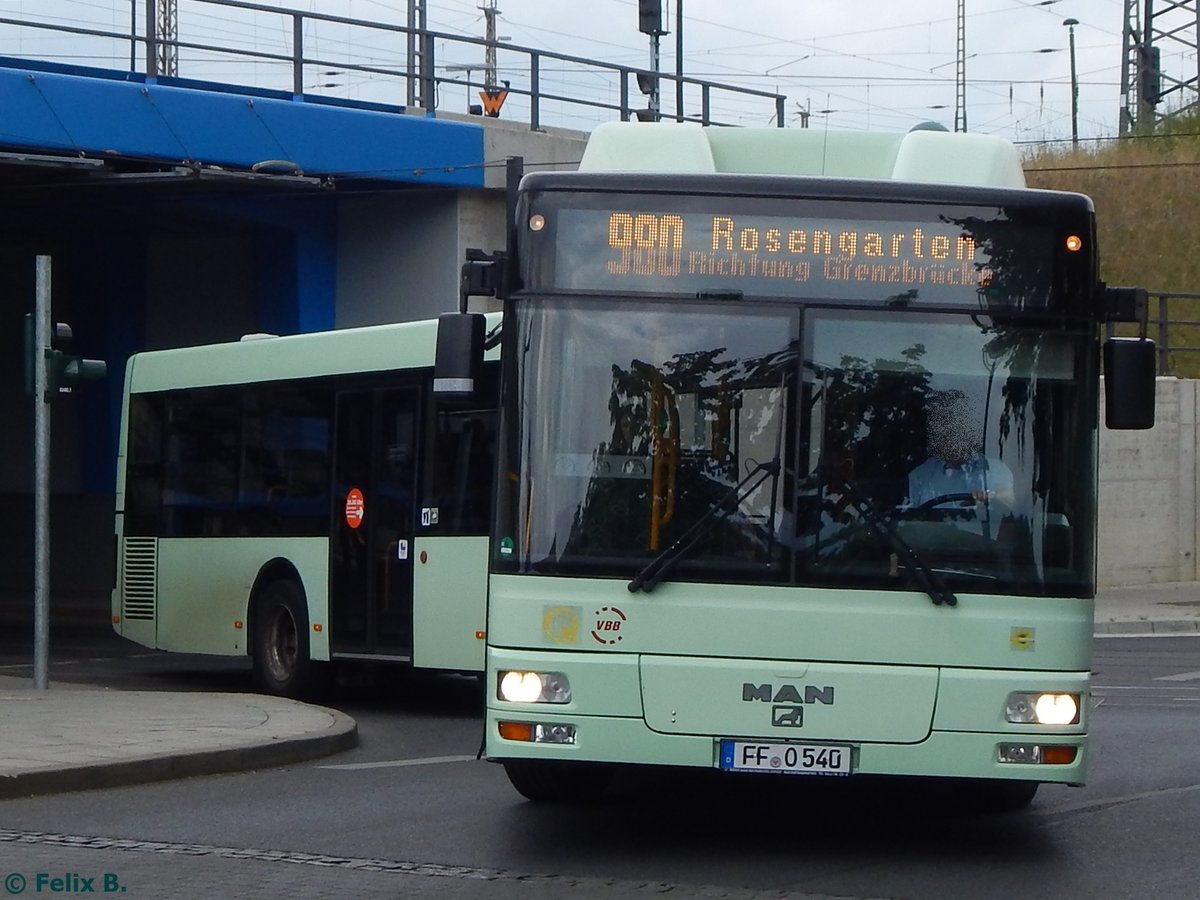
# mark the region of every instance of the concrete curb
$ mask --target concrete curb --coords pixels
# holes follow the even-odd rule
[[[0,800],[39,795],[128,786],[182,778],[235,772],[286,765],[323,757],[356,747],[358,743],[357,722],[348,715],[325,707],[314,707],[333,717],[333,725],[321,731],[295,737],[281,738],[263,744],[157,754],[120,761],[72,765],[0,776]]]

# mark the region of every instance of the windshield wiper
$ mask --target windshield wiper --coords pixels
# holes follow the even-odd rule
[[[737,484],[731,487],[723,498],[712,506],[701,516],[674,542],[650,561],[627,585],[629,592],[643,591],[649,593],[663,579],[679,560],[686,556],[717,523],[727,520],[729,515],[769,477],[777,477],[781,467],[780,460],[776,458],[767,462],[758,464]]]
[[[898,533],[890,520],[877,511],[870,500],[850,478],[836,466],[828,466],[826,470],[829,474],[828,481],[844,489],[852,504],[872,530],[886,538],[893,548],[903,559],[906,567],[918,585],[930,598],[935,605],[957,606],[957,596],[951,591],[938,573],[928,566]]]

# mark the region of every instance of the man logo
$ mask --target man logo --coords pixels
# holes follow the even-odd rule
[[[803,704],[809,705],[817,703],[831,706],[834,702],[835,687],[828,685],[824,686],[783,684],[776,689],[772,684],[756,684],[747,682],[742,684],[742,701],[747,702],[785,703],[798,705]]]
[[[802,706],[772,706],[772,726],[783,727],[803,727],[803,714],[804,710]]]

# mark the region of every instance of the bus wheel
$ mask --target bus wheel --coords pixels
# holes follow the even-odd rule
[[[599,764],[538,760],[509,760],[504,762],[504,769],[513,787],[527,799],[537,802],[563,803],[595,800],[601,795],[611,781],[615,771],[611,767]]]
[[[264,692],[277,695],[296,697],[303,695],[311,686],[313,665],[309,657],[308,626],[305,602],[299,586],[292,580],[277,580],[267,586],[256,601],[253,628],[254,640],[253,665],[256,682]]]

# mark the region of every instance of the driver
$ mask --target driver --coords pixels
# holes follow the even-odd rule
[[[945,503],[962,502],[967,494],[977,502],[999,502],[1012,507],[1014,496],[1012,471],[1001,459],[984,456],[984,418],[962,390],[948,390],[935,393],[930,400],[927,411],[927,448],[930,457],[912,470],[908,477],[908,501],[911,506],[918,507],[946,497]]]

